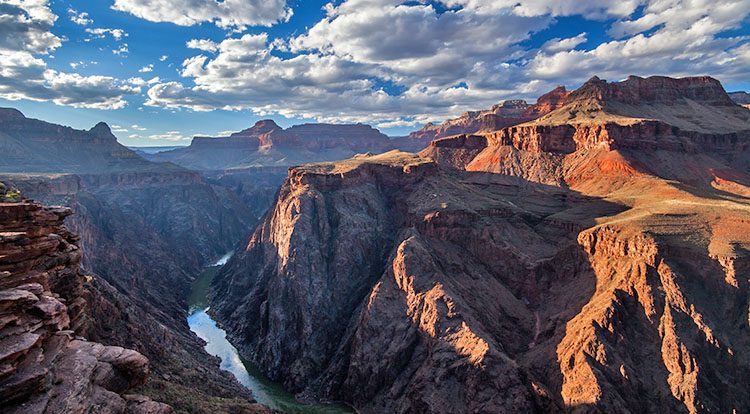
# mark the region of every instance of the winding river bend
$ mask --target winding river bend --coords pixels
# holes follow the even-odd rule
[[[241,358],[237,350],[226,338],[226,334],[208,314],[207,294],[212,280],[218,271],[232,255],[227,254],[209,267],[194,281],[189,302],[189,314],[187,321],[191,330],[207,343],[205,349],[208,353],[221,359],[220,368],[233,374],[240,383],[251,390],[255,399],[260,403],[277,410],[290,414],[332,414],[355,413],[350,407],[339,405],[312,405],[302,404],[296,401],[293,394],[285,391],[280,385],[269,380],[254,366]]]

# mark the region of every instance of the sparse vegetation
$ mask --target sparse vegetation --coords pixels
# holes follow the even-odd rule
[[[0,202],[17,202],[21,200],[22,196],[20,190],[13,188],[8,188],[4,183],[0,182]]]

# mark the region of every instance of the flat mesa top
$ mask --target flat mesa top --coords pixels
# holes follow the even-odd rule
[[[350,159],[339,161],[307,164],[293,168],[294,171],[306,173],[323,174],[340,174],[352,171],[364,165],[371,164],[380,165],[389,167],[408,168],[433,163],[431,159],[421,157],[413,153],[409,153],[397,150],[387,152],[375,155],[365,154],[359,154]]]

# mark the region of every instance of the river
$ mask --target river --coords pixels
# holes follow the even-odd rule
[[[289,414],[332,414],[355,413],[350,407],[339,405],[310,405],[297,402],[294,395],[284,390],[280,384],[272,382],[250,363],[241,358],[236,348],[227,340],[225,331],[218,326],[208,313],[207,295],[212,279],[232,255],[227,254],[209,267],[194,281],[189,299],[189,314],[187,321],[191,330],[207,343],[205,349],[208,353],[221,359],[221,369],[232,373],[240,383],[251,390],[255,399],[261,404]]]

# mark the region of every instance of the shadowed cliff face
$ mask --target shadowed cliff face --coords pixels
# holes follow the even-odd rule
[[[272,209],[250,239],[244,254],[236,255],[215,281],[213,309],[242,353],[304,396],[347,400],[365,412],[743,412],[750,410],[745,382],[750,376],[750,364],[744,351],[750,344],[750,292],[747,281],[750,245],[750,166],[747,110],[731,103],[718,83],[711,79],[634,78],[610,85],[596,79],[570,95],[566,105],[536,121],[493,133],[436,140],[421,158],[399,153],[292,169]]]
[[[176,169],[176,166],[160,166],[147,162],[132,151],[119,144],[106,123],[99,123],[88,131],[75,129],[25,117],[20,111],[10,108],[0,108],[0,151],[3,155],[0,159],[0,172],[11,172],[60,173],[65,172],[92,173],[128,171],[140,171]]]
[[[189,176],[144,174],[137,177],[113,175],[41,177],[37,176],[10,176],[11,182],[28,194],[49,202],[71,206],[75,213],[68,220],[68,225],[79,234],[84,268],[98,276],[92,283],[89,312],[92,324],[88,337],[106,344],[114,344],[135,349],[152,359],[153,379],[138,391],[155,398],[164,397],[179,412],[264,412],[264,408],[251,404],[249,393],[231,377],[219,371],[218,361],[203,352],[203,343],[189,331],[185,318],[187,310],[186,300],[192,280],[206,263],[232,249],[244,233],[243,229],[254,222],[248,209],[229,191],[221,187],[212,187],[191,172]]]

